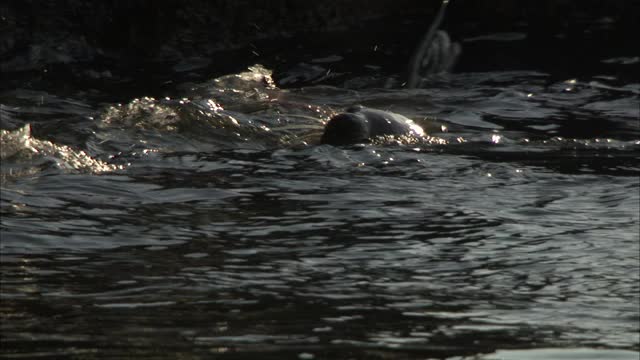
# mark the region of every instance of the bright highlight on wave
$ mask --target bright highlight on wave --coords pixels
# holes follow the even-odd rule
[[[49,165],[68,171],[76,171],[96,173],[107,172],[123,168],[123,166],[112,165],[93,158],[81,150],[75,150],[67,146],[55,144],[49,141],[36,139],[31,136],[31,126],[28,124],[14,131],[0,130],[0,158],[3,162],[2,175],[2,181],[9,177],[14,177],[37,174]],[[15,161],[16,166],[10,166]]]

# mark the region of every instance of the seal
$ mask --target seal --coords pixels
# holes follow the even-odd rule
[[[333,116],[325,125],[324,132],[321,138],[321,144],[340,145],[345,145],[368,142],[373,138],[381,136],[410,136],[421,137],[425,135],[424,130],[410,119],[402,115],[391,112],[359,106],[354,106],[345,110],[345,112]]]

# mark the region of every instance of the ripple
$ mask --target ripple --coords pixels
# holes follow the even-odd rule
[[[11,336],[5,347],[19,355],[94,352],[118,357],[134,347],[144,354],[170,350],[244,357],[259,353],[274,357],[339,358],[346,354],[376,358],[461,356],[530,358],[635,355],[638,348],[638,203],[638,132],[628,106],[636,84],[621,84],[614,76],[556,81],[545,73],[503,72],[457,74],[426,89],[349,89],[321,86],[283,91],[272,86],[260,68],[197,85],[187,99],[134,99],[96,119],[95,137],[72,133],[74,146],[85,143],[108,166],[130,164],[117,171],[58,171],[45,167],[2,184],[0,200],[3,335]],[[437,117],[449,130],[434,135],[443,141],[408,143],[385,142],[348,147],[314,146],[309,139],[329,115],[354,102],[386,108],[418,118]],[[15,109],[0,108],[17,121]],[[51,145],[62,144],[56,131]]]

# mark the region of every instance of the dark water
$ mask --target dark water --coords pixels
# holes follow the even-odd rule
[[[533,71],[469,72],[434,78],[424,90],[384,89],[385,78],[357,77],[338,87],[321,85],[282,90],[269,83],[265,68],[204,82],[176,84],[171,97],[130,99],[118,105],[99,91],[53,92],[17,89],[0,94],[2,133],[1,345],[5,358],[65,358],[392,359],[477,357],[483,359],[637,359],[639,347],[640,126],[638,122],[638,82],[604,71],[573,79]],[[344,148],[316,145],[322,125],[332,114],[354,103],[398,112],[419,121],[433,137],[387,141]]]

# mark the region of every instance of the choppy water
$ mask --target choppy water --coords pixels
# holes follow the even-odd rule
[[[640,347],[639,326],[640,127],[638,117],[639,84],[610,75],[561,80],[542,72],[461,73],[433,80],[427,88],[415,90],[381,88],[384,79],[354,78],[343,87],[314,86],[285,90],[273,86],[264,68],[203,83],[178,85],[170,98],[140,98],[119,104],[102,100],[97,93],[58,94],[19,89],[0,94],[3,133],[1,212],[1,332],[2,352],[6,358],[61,357],[77,358],[114,357],[269,359],[361,359],[444,358],[485,354],[486,359],[598,358],[634,359]],[[433,137],[415,141],[391,141],[343,148],[316,144],[321,126],[332,114],[355,103],[401,113],[423,124]]]

